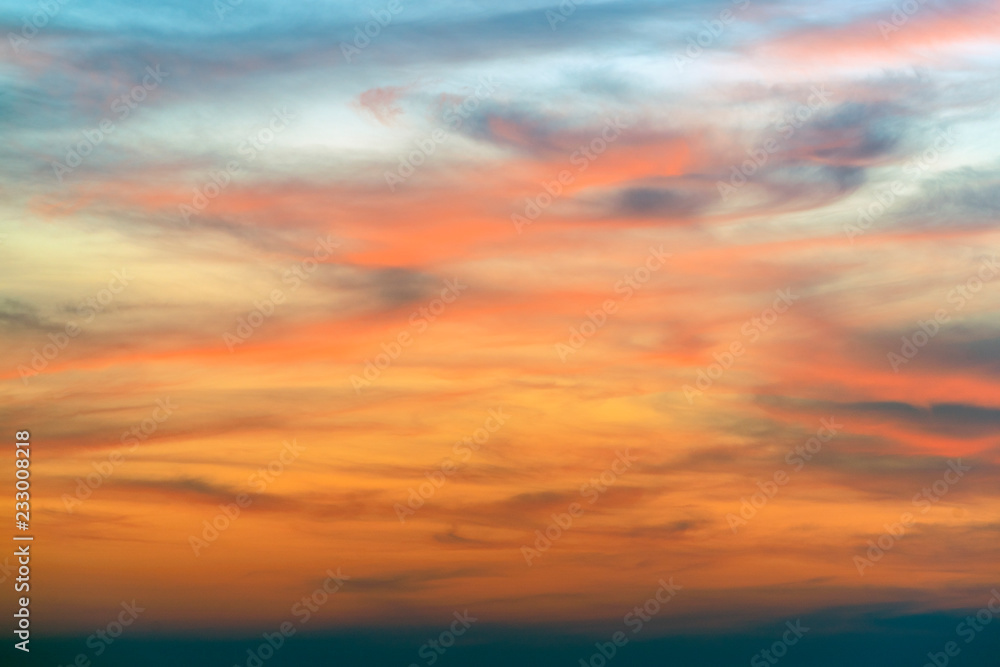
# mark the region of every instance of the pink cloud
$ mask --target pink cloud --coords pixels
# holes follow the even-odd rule
[[[401,96],[409,88],[405,86],[387,86],[364,91],[360,96],[356,104],[359,108],[366,109],[382,124],[388,126],[392,124],[395,118],[403,113],[402,108],[397,104]]]

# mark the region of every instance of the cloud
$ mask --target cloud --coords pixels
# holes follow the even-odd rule
[[[360,108],[366,110],[380,123],[387,126],[393,125],[397,117],[403,114],[403,108],[397,103],[410,88],[409,86],[386,86],[386,87],[368,89],[359,95],[356,105]]]

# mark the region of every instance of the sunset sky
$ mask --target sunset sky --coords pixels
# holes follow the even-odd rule
[[[0,338],[0,422],[9,441],[22,428],[32,432],[32,656],[13,651],[20,664],[68,665],[82,653],[96,665],[255,665],[249,655],[286,621],[297,630],[265,665],[586,665],[619,630],[627,637],[608,665],[757,665],[797,621],[809,628],[782,665],[923,665],[954,640],[962,667],[996,664],[1000,622],[971,632],[961,619],[987,607],[1000,584],[1000,231],[1000,1],[687,0],[549,3],[397,0],[365,2],[0,0]],[[87,642],[132,602],[144,609],[114,644]],[[459,627],[454,647],[436,653],[424,643]],[[301,601],[326,587],[336,591],[306,617]]]

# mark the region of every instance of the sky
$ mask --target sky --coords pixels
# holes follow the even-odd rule
[[[0,341],[0,420],[6,434],[31,431],[32,651],[17,664],[171,665],[344,664],[702,665],[988,665],[1000,645],[997,540],[1000,535],[1000,264],[996,221],[1000,208],[1000,1],[580,1],[394,1],[359,2],[0,0]],[[10,555],[0,575],[11,591]]]

